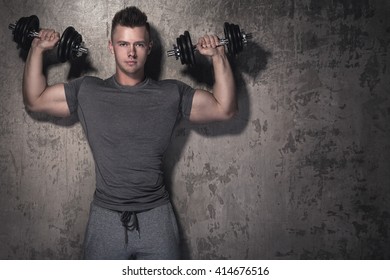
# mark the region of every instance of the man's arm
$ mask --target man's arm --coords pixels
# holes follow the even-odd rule
[[[39,34],[39,38],[35,38],[33,41],[26,61],[23,78],[23,97],[24,103],[27,109],[34,112],[43,112],[54,116],[65,117],[70,115],[69,109],[66,101],[64,85],[62,84],[58,84],[48,87],[45,75],[43,73],[43,56],[44,52],[55,47],[57,42],[59,41],[59,34],[51,30],[42,29]]]
[[[213,88],[213,93],[204,90],[196,89],[194,97],[190,117],[190,121],[197,122],[206,122],[227,120],[233,117],[238,111],[234,78],[231,67],[225,53],[224,46],[218,46],[220,40],[215,36],[210,36],[206,35],[198,40],[197,48],[201,54],[211,57],[214,70],[215,82]]]

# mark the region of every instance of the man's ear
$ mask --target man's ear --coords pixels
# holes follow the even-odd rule
[[[153,45],[153,41],[150,41],[148,45],[148,55],[151,53]]]
[[[111,39],[110,41],[109,39],[108,45],[109,49],[112,54],[114,54],[114,49],[112,43]]]

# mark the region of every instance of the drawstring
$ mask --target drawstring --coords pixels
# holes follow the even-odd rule
[[[139,230],[139,226],[138,222],[137,213],[132,211],[125,211],[123,212],[122,212],[120,220],[121,220],[123,227],[124,225],[125,235],[125,243],[128,244],[128,230],[131,231],[136,230],[140,236]]]

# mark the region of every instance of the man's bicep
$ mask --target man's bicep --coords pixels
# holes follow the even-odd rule
[[[219,108],[217,100],[214,97],[212,93],[201,89],[197,89],[194,94],[191,111],[189,121],[202,123],[203,122],[219,121],[220,120],[218,112]]]
[[[52,86],[47,87],[40,97],[38,102],[39,106],[38,111],[46,113],[55,116],[62,117],[66,117],[70,115],[70,111],[67,102],[65,92],[64,84],[60,83]]]

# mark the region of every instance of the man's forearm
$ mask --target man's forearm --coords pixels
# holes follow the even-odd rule
[[[28,55],[25,66],[24,70],[23,79],[23,94],[24,104],[28,107],[32,107],[34,103],[40,96],[45,89],[47,85],[46,77],[43,73],[43,51],[35,48],[31,48]]]
[[[226,55],[215,55],[212,59],[214,69],[215,81],[213,88],[213,93],[214,97],[217,101],[220,107],[221,111],[229,117],[233,116],[237,112],[238,108],[237,103],[235,83],[233,73],[230,64]]]

